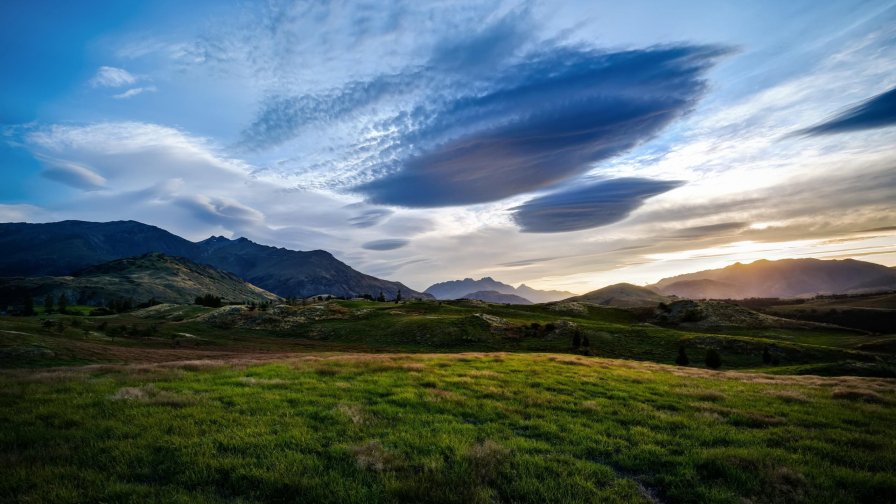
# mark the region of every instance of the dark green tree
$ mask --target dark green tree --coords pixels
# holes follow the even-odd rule
[[[580,348],[582,343],[581,334],[577,329],[573,334],[572,339],[572,349],[576,349]]]
[[[586,334],[582,336],[582,341],[581,343],[583,348],[590,348],[590,342]]]
[[[401,289],[398,289],[396,296],[395,301],[396,304],[400,303],[402,299]]]
[[[29,295],[24,298],[24,303],[22,315],[26,316],[31,316],[35,315],[33,298]]]
[[[53,312],[54,304],[53,298],[51,294],[47,294],[44,299],[44,312],[45,314],[49,314]]]
[[[380,292],[376,300],[379,302],[385,302],[386,300],[385,296],[382,290]]]
[[[61,314],[66,314],[67,312],[67,306],[68,302],[67,298],[64,294],[60,294],[58,300],[57,304],[58,308],[58,312]]]
[[[772,363],[772,356],[771,354],[768,346],[766,346],[763,351],[762,357],[763,361],[763,363],[767,365]]]
[[[706,353],[705,362],[706,366],[712,369],[718,369],[722,363],[721,358],[718,352],[715,349],[709,348]]]
[[[683,366],[687,366],[690,362],[685,350],[685,346],[680,346],[678,352],[675,362],[678,365]]]

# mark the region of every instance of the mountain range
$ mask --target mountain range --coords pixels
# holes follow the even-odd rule
[[[427,288],[424,292],[438,299],[447,300],[469,298],[472,293],[493,291],[498,293],[514,295],[533,303],[543,303],[557,301],[577,295],[571,292],[553,290],[547,291],[534,289],[523,284],[515,288],[510,285],[495,280],[491,277],[485,277],[478,280],[467,278],[460,280],[448,281],[435,284]]]
[[[896,269],[877,264],[852,259],[838,260],[824,260],[808,259],[759,260],[748,264],[736,263],[725,268],[703,271],[666,278],[648,287],[664,295],[673,295],[694,299],[741,299],[759,297],[795,298],[829,294],[861,294],[896,289]]]
[[[501,304],[532,305],[532,302],[515,294],[506,294],[495,291],[478,291],[462,296],[463,299],[477,300],[490,303]]]
[[[196,263],[187,259],[168,256],[155,252],[136,257],[116,260],[89,267],[70,276],[0,277],[0,306],[20,303],[25,296],[40,300],[49,295],[55,300],[61,295],[78,304],[97,306],[120,300],[130,300],[138,304],[154,299],[159,302],[189,304],[197,297],[209,294],[222,298],[224,302],[262,302],[276,300],[277,296],[213,267]]]
[[[400,289],[403,298],[431,298],[428,294],[417,292],[400,283],[381,279],[360,273],[323,250],[297,251],[257,244],[245,238],[231,239],[219,236],[194,243],[157,227],[134,221],[118,221],[102,223],[69,220],[43,224],[19,223],[0,223],[0,271],[0,277],[69,276],[88,267],[119,259],[155,252],[184,258],[220,269],[281,297],[304,297],[322,294],[351,297],[369,294],[376,297],[381,291],[387,299],[393,299]]]

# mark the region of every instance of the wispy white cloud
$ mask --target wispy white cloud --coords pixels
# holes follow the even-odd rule
[[[89,83],[94,87],[120,87],[128,85],[132,85],[136,83],[138,78],[126,70],[121,68],[106,66],[101,66]]]
[[[145,93],[157,92],[157,88],[154,86],[146,86],[144,87],[138,87],[129,89],[121,93],[113,95],[113,98],[118,99],[127,99]]]

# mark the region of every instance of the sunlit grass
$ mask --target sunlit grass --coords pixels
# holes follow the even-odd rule
[[[0,380],[0,451],[4,460],[0,491],[3,500],[24,502],[145,501],[217,502],[226,500],[340,502],[651,502],[888,502],[896,496],[896,429],[892,421],[896,396],[892,380],[804,377],[730,373],[565,355],[464,354],[460,355],[312,355],[265,364],[249,361],[71,368],[60,370],[7,372]]]

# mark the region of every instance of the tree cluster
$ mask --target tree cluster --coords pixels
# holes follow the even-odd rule
[[[222,306],[223,304],[222,298],[218,296],[214,296],[213,294],[204,294],[206,295],[196,296],[194,304],[208,307],[217,308]]]

